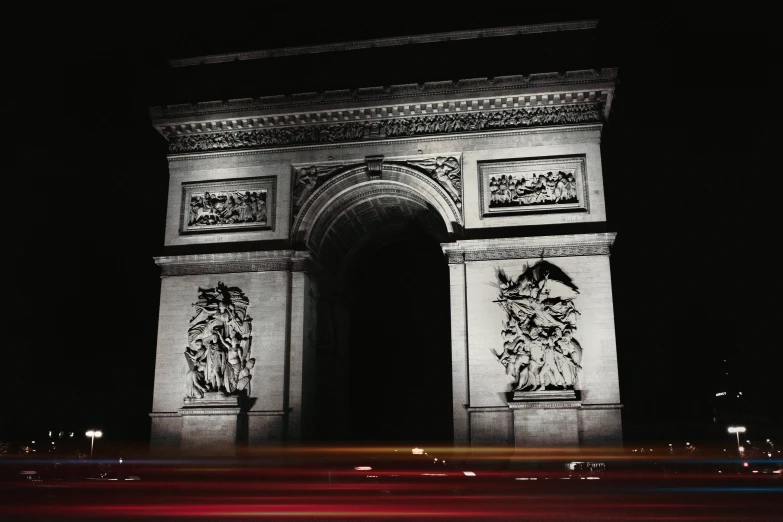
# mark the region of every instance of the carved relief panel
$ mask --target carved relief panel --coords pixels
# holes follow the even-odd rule
[[[531,266],[525,267],[517,277],[507,275],[501,268],[496,270],[499,293],[496,303],[503,309],[505,316],[500,333],[502,347],[492,348],[493,354],[505,368],[512,391],[539,391],[575,388],[582,361],[582,346],[576,338],[578,310],[573,302],[579,293],[578,288],[567,274],[556,265],[543,259]]]
[[[255,363],[255,359],[251,358],[252,318],[248,315],[249,301],[242,290],[236,287],[229,287],[220,281],[215,288],[198,288],[198,300],[193,305],[196,314],[190,320],[188,332],[188,346],[184,353],[189,368],[185,384],[185,401],[203,398],[206,392],[220,392],[237,395],[250,392],[251,371]]]
[[[275,203],[275,177],[270,177],[183,184],[183,197],[180,233],[217,232],[262,229],[274,229]]]
[[[583,212],[588,210],[588,202],[585,169],[585,155],[553,158],[517,160],[479,163],[479,187],[482,209],[482,218],[491,216],[524,213],[538,213],[572,211]]]

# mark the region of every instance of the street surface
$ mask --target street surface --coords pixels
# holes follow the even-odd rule
[[[443,462],[446,453],[419,455],[362,451],[277,458],[238,459],[233,461],[137,461],[111,465],[107,462],[82,464],[79,469],[59,466],[55,473],[42,462],[4,460],[0,499],[1,520],[104,520],[108,519],[185,520],[430,520],[531,520],[554,521],[577,520],[783,520],[783,479],[773,470],[780,467],[779,462],[744,465],[729,461],[618,461],[570,465],[567,459],[546,461],[541,459],[501,460],[484,456]]]

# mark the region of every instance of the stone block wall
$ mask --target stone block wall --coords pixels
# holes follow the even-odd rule
[[[255,241],[263,251],[269,241],[288,241],[291,237],[291,201],[294,166],[322,163],[362,163],[367,156],[382,155],[389,161],[454,154],[461,158],[464,229],[601,222],[606,220],[600,150],[600,124],[563,129],[541,128],[480,134],[430,137],[414,140],[378,141],[336,146],[207,154],[170,158],[169,204],[164,245],[172,247],[225,244],[223,250],[231,250],[230,243]],[[192,318],[199,287],[215,287],[219,281],[241,288],[250,300],[249,314],[253,319],[252,357],[257,359],[250,387],[250,404],[246,422],[249,443],[274,443],[306,437],[318,399],[315,389],[318,286],[305,272],[278,271],[168,276],[162,281],[153,407],[153,447],[170,448],[178,444],[183,419],[171,415],[183,406],[188,321]],[[514,444],[514,421],[504,395],[509,388],[504,368],[491,351],[502,351],[501,325],[504,315],[497,303],[497,267],[516,277],[526,264],[535,264],[537,258],[492,260],[450,264],[454,436],[456,444]],[[583,404],[612,409],[577,410],[580,441],[597,444],[621,438],[617,364],[609,264],[607,255],[546,258],[570,275],[581,291],[575,303],[580,313],[576,337],[584,349],[583,369],[578,382]],[[479,163],[574,156],[584,156],[588,211],[481,216]],[[276,180],[274,229],[266,230],[180,234],[183,183],[241,179],[272,176]]]
[[[600,151],[600,125],[590,125],[566,130],[539,128],[471,136],[429,137],[414,141],[383,141],[355,144],[350,147],[323,148],[212,154],[172,158],[169,163],[170,176],[165,241],[165,246],[177,246],[289,239],[292,216],[291,199],[294,167],[323,163],[348,165],[363,162],[366,156],[383,155],[386,160],[418,159],[435,156],[461,156],[463,211],[466,229],[535,225],[567,224],[604,221],[606,217]],[[523,214],[483,217],[480,195],[479,162],[566,157],[585,156],[589,211]],[[255,177],[273,177],[276,184],[274,230],[241,231],[180,234],[180,226],[183,210],[183,183],[245,179]]]
[[[579,375],[577,389],[581,390],[583,404],[615,404],[620,403],[611,283],[608,255],[546,258],[573,279],[580,292],[574,303],[579,312],[575,337],[583,347],[582,370]],[[496,269],[503,269],[509,276],[516,277],[529,265],[534,265],[539,259],[527,259],[466,262],[468,336],[470,407],[506,406],[505,392],[510,391],[505,369],[493,353],[502,353],[501,324],[506,317],[500,306],[493,302],[498,296]]]
[[[192,305],[197,299],[199,287],[206,288],[214,287],[220,282],[241,288],[249,299],[248,314],[252,319],[252,338],[250,356],[256,360],[249,387],[249,412],[265,412],[270,418],[253,417],[249,422],[256,439],[271,440],[282,438],[283,413],[288,409],[288,344],[290,296],[289,290],[291,273],[287,271],[166,277],[162,279],[158,338],[153,399],[153,440],[159,439],[167,444],[174,444],[174,434],[182,425],[182,419],[160,416],[160,414],[174,414],[182,408],[185,395],[185,378],[188,368],[184,353],[188,340],[187,336],[189,321],[196,314]],[[258,426],[263,426],[271,432],[267,437]]]

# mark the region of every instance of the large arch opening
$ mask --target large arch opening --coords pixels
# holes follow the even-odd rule
[[[453,439],[449,278],[447,265],[439,243],[450,241],[459,219],[449,221],[448,204],[434,191],[421,189],[403,179],[382,179],[368,180],[366,172],[353,174],[356,183],[343,183],[342,189],[321,194],[321,201],[311,207],[294,232],[324,268],[319,292],[316,367],[315,419],[312,438],[324,442],[375,443],[450,443]]]
[[[447,267],[439,245],[431,236],[416,229],[402,231],[393,239],[381,246],[367,245],[365,255],[357,258],[350,269],[349,301],[350,307],[348,359],[349,373],[348,385],[350,428],[347,438],[355,442],[408,442],[415,444],[449,441],[453,439],[451,372],[450,317]]]

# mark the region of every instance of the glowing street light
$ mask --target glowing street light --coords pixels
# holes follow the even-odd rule
[[[101,438],[103,434],[102,435],[102,431],[98,430],[90,430],[85,433],[86,436],[91,438],[91,448],[90,459],[92,460],[93,457],[94,443],[95,438]]]
[[[737,439],[737,443],[738,449],[740,452],[744,451],[744,447],[743,449],[740,445],[739,433],[745,433],[747,429],[743,426],[730,426],[732,427],[728,427],[728,433],[732,433],[736,434]]]

